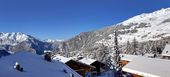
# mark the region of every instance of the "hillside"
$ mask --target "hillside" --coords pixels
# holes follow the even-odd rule
[[[132,47],[133,41],[135,38],[138,45],[137,46],[137,52],[138,54],[149,53],[161,53],[162,50],[167,42],[170,41],[169,37],[170,35],[170,8],[165,8],[167,9],[163,9],[150,13],[144,13],[140,15],[135,16],[123,22],[104,28],[96,31],[86,32],[81,33],[78,35],[68,40],[64,41],[60,44],[57,44],[58,48],[55,50],[57,50],[64,53],[70,52],[70,56],[77,55],[81,55],[88,56],[88,57],[100,59],[101,56],[103,56],[103,53],[105,49],[106,46],[109,52],[110,50],[110,53],[113,53],[114,41],[114,31],[116,31],[117,30],[119,35],[118,38],[119,43],[121,52],[132,53],[131,50],[126,51],[128,45],[130,50]],[[126,44],[129,42],[129,45]]]

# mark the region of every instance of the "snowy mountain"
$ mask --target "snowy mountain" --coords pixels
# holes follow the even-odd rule
[[[81,77],[80,75],[66,65],[60,62],[56,61],[48,62],[43,59],[43,57],[38,55],[27,52],[19,52],[12,55],[5,57],[1,58],[0,63],[0,69],[1,67],[0,73],[0,77],[70,77],[70,74],[73,74],[74,76],[75,77]],[[24,72],[21,72],[13,68],[16,62],[18,62],[21,66],[22,67],[23,67]],[[67,72],[67,73],[63,71],[66,70]]]
[[[0,47],[1,49],[5,49],[5,50],[14,52],[19,51],[29,51],[39,54],[41,54],[45,51],[43,50],[47,50],[51,49],[51,44],[46,42],[44,42],[40,40],[39,40],[36,38],[32,36],[24,34],[24,33],[19,32],[5,33],[1,32],[0,35]]]
[[[116,23],[117,28],[120,33],[119,38],[119,42],[122,43],[126,43],[128,41],[133,42],[131,41],[135,38],[140,42],[152,40],[159,40],[165,37],[170,36],[170,8],[166,8],[168,9],[163,9],[156,11],[152,13],[146,13],[136,16],[133,17],[121,23],[117,24]],[[103,43],[108,46],[111,45],[113,45],[113,41],[112,40],[114,39],[114,35],[110,33],[108,37],[112,38],[108,40],[107,39],[103,39],[97,42],[99,43]]]
[[[79,56],[79,55],[97,59],[100,60],[103,58],[101,57],[106,55],[102,54],[107,51],[108,51],[113,54],[114,50],[113,51],[114,43],[114,31],[116,31],[117,30],[119,35],[118,38],[120,49],[120,51],[124,53],[124,52],[131,53],[133,48],[133,41],[135,37],[137,44],[137,49],[138,54],[149,53],[161,53],[164,47],[167,42],[170,42],[170,8],[165,8],[167,9],[163,9],[150,13],[144,13],[140,15],[135,16],[125,21],[99,30],[87,32],[83,32],[78,35],[67,40],[62,41],[54,40],[50,40],[42,41],[35,38],[29,35],[28,35],[21,33],[1,33],[0,36],[0,44],[1,48],[6,49],[6,50],[15,52],[18,51],[31,51],[35,53],[42,54],[43,54],[44,50],[50,50],[56,53],[59,53],[66,56]]]
[[[81,55],[88,56],[92,58],[99,58],[101,57],[104,50],[106,50],[105,47],[105,45],[108,49],[108,50],[113,52],[114,42],[114,31],[116,31],[117,30],[119,35],[118,38],[119,43],[121,52],[125,52],[126,50],[127,45],[126,45],[129,40],[130,44],[131,50],[132,48],[132,42],[134,38],[135,38],[138,43],[137,50],[138,52],[139,50],[140,54],[144,53],[148,53],[161,52],[165,45],[165,43],[170,41],[170,17],[170,8],[165,8],[167,9],[163,9],[150,13],[146,13],[139,15],[133,17],[123,22],[104,28],[96,31],[86,32],[81,33],[78,35],[68,40],[64,41],[59,45],[57,44],[59,52],[60,51],[65,52],[69,51],[70,52],[70,56],[78,54]]]
[[[6,33],[0,32],[0,44],[3,45],[18,45],[16,44],[20,43],[24,41],[28,41],[29,36],[25,34],[20,32],[15,32],[17,33],[14,32],[10,33]]]

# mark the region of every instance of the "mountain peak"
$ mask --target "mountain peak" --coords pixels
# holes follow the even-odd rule
[[[133,23],[136,22],[136,23],[141,22],[150,22],[154,20],[157,20],[158,17],[159,19],[162,18],[167,18],[170,17],[170,8],[163,8],[160,10],[158,10],[154,12],[150,13],[144,13],[133,17],[128,19],[129,20],[127,20],[121,23],[124,25],[127,25],[133,22]],[[167,17],[167,16],[168,16],[169,17]]]
[[[29,36],[23,33],[19,32],[12,32],[10,33],[0,32],[0,41],[1,45],[16,45],[18,43],[25,41],[29,38]]]

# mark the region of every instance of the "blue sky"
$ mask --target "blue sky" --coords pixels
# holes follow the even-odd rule
[[[110,25],[118,23],[127,19],[133,16],[143,13],[151,12],[164,8],[170,7],[170,0],[0,0],[0,32],[22,32],[33,36],[41,39],[45,39],[49,38],[54,39],[67,39],[72,37],[82,32],[90,31],[100,29],[106,26],[110,26]]]

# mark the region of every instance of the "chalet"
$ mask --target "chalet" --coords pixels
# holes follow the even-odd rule
[[[122,68],[123,71],[132,75],[132,77],[170,77],[170,73],[168,72],[170,72],[169,67],[170,69],[170,61],[168,60],[158,59],[154,58],[140,57],[141,56],[134,58],[133,61],[130,62]]]
[[[162,55],[162,58],[165,58],[170,59],[170,44],[167,44],[164,49],[161,55]]]
[[[96,73],[100,73],[104,71],[105,71],[105,69],[106,65],[103,63],[97,60],[92,59],[88,58],[84,58],[78,61],[80,61],[81,62],[91,66],[94,66],[95,68],[93,71],[93,72],[96,71]]]
[[[73,60],[69,60],[69,61],[65,63],[67,65],[78,73],[83,76],[86,76],[84,75],[88,72],[92,72],[90,71],[96,68],[95,67],[82,63],[78,61]]]
[[[53,59],[61,62],[66,64],[68,66],[74,70],[82,76],[85,76],[86,71],[87,72],[91,72],[94,68],[95,70],[95,67],[84,63],[80,62],[76,60],[74,60],[71,58],[67,58],[59,55],[55,55]]]

